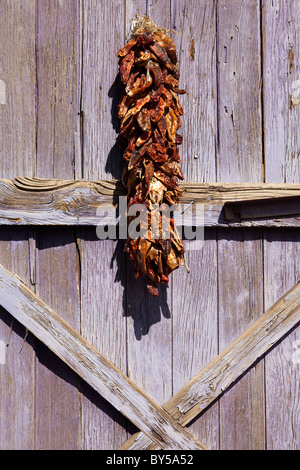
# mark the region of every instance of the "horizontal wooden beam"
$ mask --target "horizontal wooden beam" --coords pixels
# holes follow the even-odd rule
[[[256,321],[241,335],[194,377],[164,405],[164,409],[179,423],[184,426],[191,422],[196,416],[204,410],[259,359],[300,321],[300,283],[298,283]],[[154,442],[140,432],[124,443],[121,449],[149,450],[157,448]]]
[[[42,179],[38,178],[17,178],[13,180],[0,180],[0,225],[69,225],[73,226],[88,225],[98,226],[116,225],[118,221],[119,210],[118,205],[120,196],[126,197],[126,191],[122,184],[114,180],[99,181]],[[271,217],[266,215],[244,219],[225,217],[224,206],[230,202],[237,201],[252,201],[256,209],[256,215],[260,206],[258,200],[300,196],[300,184],[294,184],[237,183],[180,183],[183,193],[180,210],[174,214],[177,226],[231,227],[300,227],[300,216],[294,212],[287,215],[272,213]]]
[[[114,365],[103,356],[56,313],[30,290],[22,281],[0,265],[0,304],[80,376],[99,393],[131,421],[162,449],[184,449],[200,450],[207,449],[198,440],[173,420],[163,408],[157,404],[140,389]]]
[[[260,219],[269,219],[283,217],[289,217],[296,216],[300,219],[300,196],[286,196],[282,197],[239,201],[226,202],[224,206],[224,214],[226,220],[231,222],[236,221]]]

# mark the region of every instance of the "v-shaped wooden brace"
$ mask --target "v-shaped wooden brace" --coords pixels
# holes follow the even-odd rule
[[[260,357],[283,336],[300,321],[300,283],[297,284],[210,363],[162,407],[157,404],[138,387],[113,364],[100,353],[26,286],[22,281],[0,265],[0,304],[100,394],[137,426],[143,432],[133,436],[120,449],[190,449],[199,450],[207,448],[183,427],[202,411],[240,376]]]

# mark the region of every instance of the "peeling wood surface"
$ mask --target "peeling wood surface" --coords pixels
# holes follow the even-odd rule
[[[99,393],[121,412],[129,417],[139,428],[144,430],[162,449],[185,449],[202,450],[206,448],[173,420],[153,401],[118,369],[78,334],[68,323],[63,320],[47,305],[39,298],[20,280],[0,265],[0,282],[1,304],[8,312],[12,312],[16,318],[70,367],[93,387]]]

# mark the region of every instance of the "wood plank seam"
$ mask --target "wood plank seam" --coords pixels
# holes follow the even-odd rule
[[[26,286],[19,278],[8,271],[4,266],[0,265],[0,283],[1,305],[48,347],[60,358],[119,411],[141,429],[162,449],[180,449],[205,450],[206,447],[174,420],[165,410],[149,397],[115,366],[102,355],[75,330]]]
[[[163,406],[166,411],[184,427],[201,413],[260,358],[271,348],[300,321],[300,281],[259,318],[243,333],[196,375]],[[153,443],[143,433],[137,433],[125,442],[120,449],[124,450],[133,449],[137,450],[153,448]]]
[[[46,344],[65,362],[90,383],[85,369],[78,371],[72,357],[76,353],[76,359],[85,357],[77,346],[79,341],[93,353],[88,368],[90,372],[98,360],[98,364],[106,363],[118,376],[111,386],[113,391],[113,399],[97,384],[94,377],[91,385],[131,420],[132,419],[120,404],[117,393],[124,388],[124,379],[129,387],[131,393],[143,396],[150,408],[154,407],[163,428],[169,426],[168,418],[176,420],[179,424],[175,427],[176,433],[181,426],[185,426],[202,411],[263,354],[288,331],[300,321],[300,283],[295,286],[238,338],[232,343],[203,370],[188,383],[170,400],[163,407],[166,413],[140,390],[114,366],[89,345],[85,340],[32,292],[18,277],[13,275],[0,265],[0,291],[2,295],[1,304],[15,317]],[[148,445],[153,445],[153,440],[160,448],[166,448],[166,432],[163,432],[164,438],[159,434],[152,421],[152,433],[147,427]],[[70,356],[65,354],[64,339],[62,343],[57,340],[52,344],[51,334],[58,338],[61,331],[70,339],[74,349]],[[203,444],[199,443],[189,433],[183,438],[185,446],[192,441],[194,448],[206,448]],[[167,445],[175,446],[173,441],[167,438]],[[135,436],[128,441],[130,445],[137,440]],[[140,416],[132,422],[140,424]],[[174,431],[174,424],[171,420],[171,431]],[[45,317],[38,318],[42,311]],[[245,355],[245,349],[248,349],[248,355]],[[122,449],[128,448],[125,443]],[[52,332],[45,333],[49,328]],[[144,423],[139,427],[145,428]]]

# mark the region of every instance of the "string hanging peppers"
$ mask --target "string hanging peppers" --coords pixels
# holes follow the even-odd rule
[[[169,274],[184,263],[184,249],[182,241],[177,234],[174,220],[169,211],[163,211],[164,207],[178,204],[181,194],[177,179],[183,180],[178,147],[182,141],[182,137],[177,132],[181,125],[180,117],[184,112],[177,94],[182,94],[186,91],[179,89],[179,75],[176,50],[173,40],[166,34],[166,30],[159,28],[147,17],[137,18],[133,23],[132,37],[118,52],[120,77],[123,85],[123,90],[118,109],[118,116],[120,120],[120,138],[125,147],[124,153],[125,165],[122,180],[128,192],[127,212],[133,204],[142,204],[147,210],[146,226],[143,236],[133,237],[129,234],[125,247],[133,265],[136,278],[145,276],[148,290],[154,296],[158,296],[158,285],[169,283]],[[136,216],[129,216],[129,223]]]

